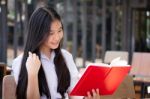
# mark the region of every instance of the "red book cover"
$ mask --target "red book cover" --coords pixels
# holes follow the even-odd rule
[[[93,89],[97,89],[98,87],[100,94],[101,95],[110,95],[114,93],[115,91],[119,86],[125,77],[128,73],[131,67],[130,65],[122,66],[123,65],[118,66],[120,65],[112,66],[114,65],[109,66],[103,65],[105,66],[101,65],[92,64],[90,65],[89,65],[87,69],[86,69],[84,73],[77,83],[73,89],[70,94],[72,97],[72,95],[75,96],[87,96],[87,91],[91,91]]]

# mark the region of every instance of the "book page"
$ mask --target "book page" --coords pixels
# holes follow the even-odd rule
[[[89,66],[93,66],[106,67],[119,66],[119,67],[122,66],[131,66],[129,65],[128,64],[126,60],[122,60],[120,59],[122,58],[118,57],[114,59],[113,59],[110,64],[102,63],[90,63],[86,66],[88,67]]]
[[[113,59],[110,64],[112,66],[120,66],[118,67],[123,66],[130,66],[128,65],[126,60],[121,60],[120,57],[116,57],[118,58]]]
[[[106,67],[110,67],[110,65],[109,64],[101,63],[90,63],[86,66],[88,67],[89,66],[93,66]]]

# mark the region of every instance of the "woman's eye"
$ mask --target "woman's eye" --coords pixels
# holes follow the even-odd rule
[[[49,35],[53,35],[55,33],[51,32],[50,31]]]
[[[62,32],[62,30],[57,31],[60,32]]]

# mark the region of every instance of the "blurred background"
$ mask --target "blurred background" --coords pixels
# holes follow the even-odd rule
[[[65,31],[65,35],[63,47],[68,50],[72,53],[75,59],[81,61],[76,65],[83,67],[87,61],[95,62],[96,61],[102,61],[107,50],[127,51],[129,54],[129,62],[131,62],[132,54],[134,51],[143,52],[150,52],[150,6],[149,8],[150,0],[1,0],[0,3],[0,61],[8,64],[8,66],[11,66],[12,61],[16,56],[22,52],[26,39],[27,34],[26,31],[26,26],[30,17],[30,16],[35,8],[41,5],[46,4],[55,8],[60,15],[61,15],[64,26]]]
[[[32,13],[36,7],[47,4],[55,8],[60,15],[64,26],[65,34],[63,45],[63,49],[64,48],[71,52],[75,60],[77,67],[81,68],[82,67],[86,67],[87,63],[92,62],[103,62],[105,55],[106,51],[124,51],[128,53],[128,63],[131,64],[134,52],[146,53],[150,53],[150,0],[0,0],[0,62],[4,63],[11,68],[12,60],[22,52],[25,44],[27,35],[26,30],[26,26],[28,25],[28,21]]]

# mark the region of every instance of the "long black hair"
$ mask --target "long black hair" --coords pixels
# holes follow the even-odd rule
[[[27,72],[26,65],[26,61],[28,56],[28,52],[31,51],[32,53],[36,53],[39,57],[40,59],[40,53],[39,48],[47,38],[49,34],[51,23],[55,20],[59,20],[61,23],[61,19],[60,17],[54,9],[49,7],[40,7],[34,11],[29,21],[28,31],[28,35],[23,57],[19,77],[16,93],[17,99],[26,99],[28,77]],[[65,60],[61,52],[60,46],[60,44],[58,48],[54,49],[55,54],[54,61],[56,73],[58,81],[57,93],[58,91],[64,99],[65,96],[63,95],[67,92],[66,91],[70,85],[70,74],[65,62]],[[46,79],[43,68],[43,66],[41,66],[38,75],[39,89],[40,95],[45,94],[47,97],[49,99],[51,98],[50,92]]]

